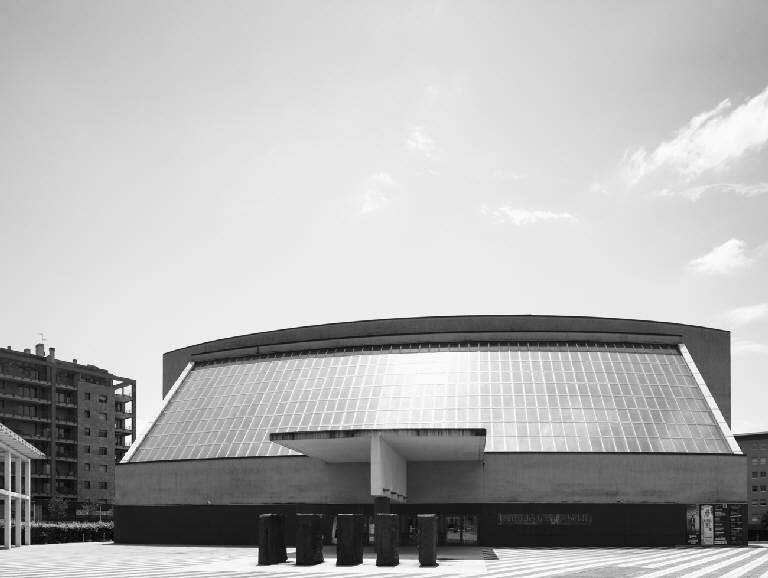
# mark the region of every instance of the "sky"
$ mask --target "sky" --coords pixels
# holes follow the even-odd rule
[[[732,428],[737,432],[768,430],[768,69],[768,3],[761,1],[520,1],[277,1],[53,2],[0,0],[0,346],[33,347],[42,331],[59,358],[94,364],[137,381],[140,431],[160,407],[163,352],[232,335],[319,323],[405,316],[477,314],[553,314],[636,318],[703,325],[732,331]]]

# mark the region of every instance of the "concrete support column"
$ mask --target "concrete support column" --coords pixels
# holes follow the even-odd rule
[[[379,514],[391,514],[391,505],[390,498],[377,496],[378,497],[374,497],[374,515]]]
[[[371,496],[387,497],[396,502],[403,502],[407,500],[407,461],[398,453],[382,438],[381,433],[377,432],[371,436]]]
[[[9,550],[11,546],[11,499],[10,495],[11,487],[11,457],[10,448],[5,452],[4,459],[4,488],[7,493],[4,497],[4,519],[5,523],[4,532],[4,547]]]
[[[15,499],[15,520],[16,524],[15,529],[15,542],[16,546],[21,546],[22,542],[22,500],[21,496],[22,490],[22,465],[23,461],[21,457],[20,457],[15,460],[15,472],[17,497]]]
[[[24,541],[25,545],[31,544],[31,498],[32,494],[31,469],[31,459],[26,459],[26,489],[25,493],[27,497],[25,501],[25,536]]]

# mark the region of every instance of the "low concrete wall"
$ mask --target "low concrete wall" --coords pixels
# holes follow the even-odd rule
[[[484,462],[412,462],[408,464],[408,491],[409,503],[657,503],[746,502],[746,469],[743,456],[664,454],[601,454],[523,453],[519,454],[486,454]],[[116,505],[299,504],[370,503],[370,467],[368,463],[328,464],[311,457],[286,457],[146,462],[123,464],[116,467]]]

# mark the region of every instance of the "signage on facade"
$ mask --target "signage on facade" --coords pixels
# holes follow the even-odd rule
[[[497,516],[497,525],[502,526],[528,525],[539,526],[583,526],[592,524],[592,516],[588,513],[512,513],[508,514],[500,513]]]
[[[701,545],[714,545],[714,522],[713,505],[700,505],[701,519]]]
[[[700,542],[700,526],[699,507],[697,504],[687,505],[686,518],[687,540],[688,545],[698,545]]]
[[[687,544],[716,545],[743,545],[747,543],[747,539],[745,521],[747,514],[746,504],[703,504],[699,506],[689,505],[686,511]],[[695,532],[697,512],[699,512],[700,524],[700,533]]]

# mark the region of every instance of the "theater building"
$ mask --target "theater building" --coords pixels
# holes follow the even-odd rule
[[[654,545],[743,543],[746,538],[746,460],[730,431],[730,334],[726,331],[673,323],[585,317],[527,316],[464,316],[374,320],[303,327],[227,338],[178,349],[164,355],[164,405],[148,431],[133,444],[116,471],[115,540],[124,543],[254,544],[258,513],[285,513],[289,540],[297,513],[324,513],[327,542],[333,540],[336,513],[399,513],[402,544],[412,543],[417,513],[439,514],[441,544],[520,545]]]

